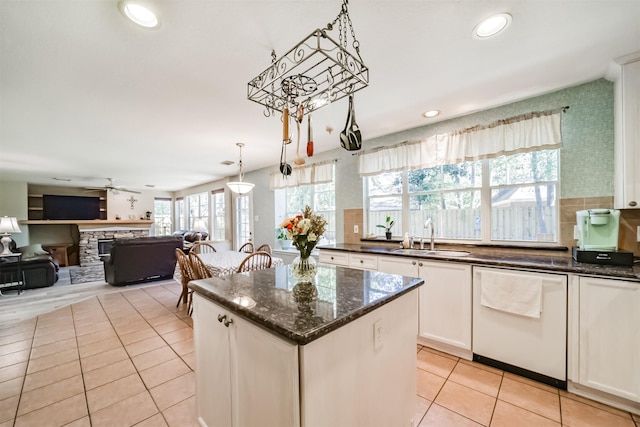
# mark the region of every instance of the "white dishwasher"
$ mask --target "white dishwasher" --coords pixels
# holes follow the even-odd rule
[[[562,274],[528,272],[496,268],[473,267],[473,330],[472,347],[474,360],[558,387],[566,389],[567,341],[567,276]]]

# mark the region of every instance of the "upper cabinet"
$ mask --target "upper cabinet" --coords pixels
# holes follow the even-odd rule
[[[612,76],[615,83],[615,197],[614,202],[615,208],[620,209],[640,208],[640,51],[635,53],[616,59]]]

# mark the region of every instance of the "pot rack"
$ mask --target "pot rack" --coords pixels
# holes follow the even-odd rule
[[[308,113],[352,94],[368,86],[369,80],[369,69],[364,63],[360,55],[360,44],[356,38],[348,11],[348,0],[344,0],[338,16],[324,28],[315,30],[278,59],[274,49],[271,53],[272,64],[248,83],[248,99],[264,106],[264,116],[269,117],[288,108],[293,111],[300,106]],[[329,34],[337,24],[338,30],[338,43]]]

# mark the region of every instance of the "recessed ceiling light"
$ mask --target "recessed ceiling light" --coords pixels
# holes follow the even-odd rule
[[[429,110],[431,111],[424,112],[423,115],[426,118],[432,118],[437,116],[441,113],[440,112],[439,110]]]
[[[135,2],[124,1],[119,3],[119,8],[124,15],[133,22],[146,28],[155,28],[159,27],[159,19],[153,11],[147,7]]]
[[[224,160],[226,161],[222,161],[221,164],[227,166],[235,164],[235,162],[228,160]]]
[[[475,27],[473,32],[473,36],[477,38],[485,38],[493,36],[497,34],[507,28],[510,24],[512,20],[512,16],[507,13],[501,13],[492,16],[484,20]]]

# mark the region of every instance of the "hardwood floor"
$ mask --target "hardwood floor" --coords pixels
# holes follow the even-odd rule
[[[121,287],[112,286],[103,281],[77,284],[71,284],[69,276],[68,267],[60,267],[59,280],[51,287],[24,290],[20,293],[13,291],[4,292],[0,298],[0,325],[7,325],[37,316],[84,300],[93,296],[119,292],[125,290],[157,285],[174,281],[159,281]]]

